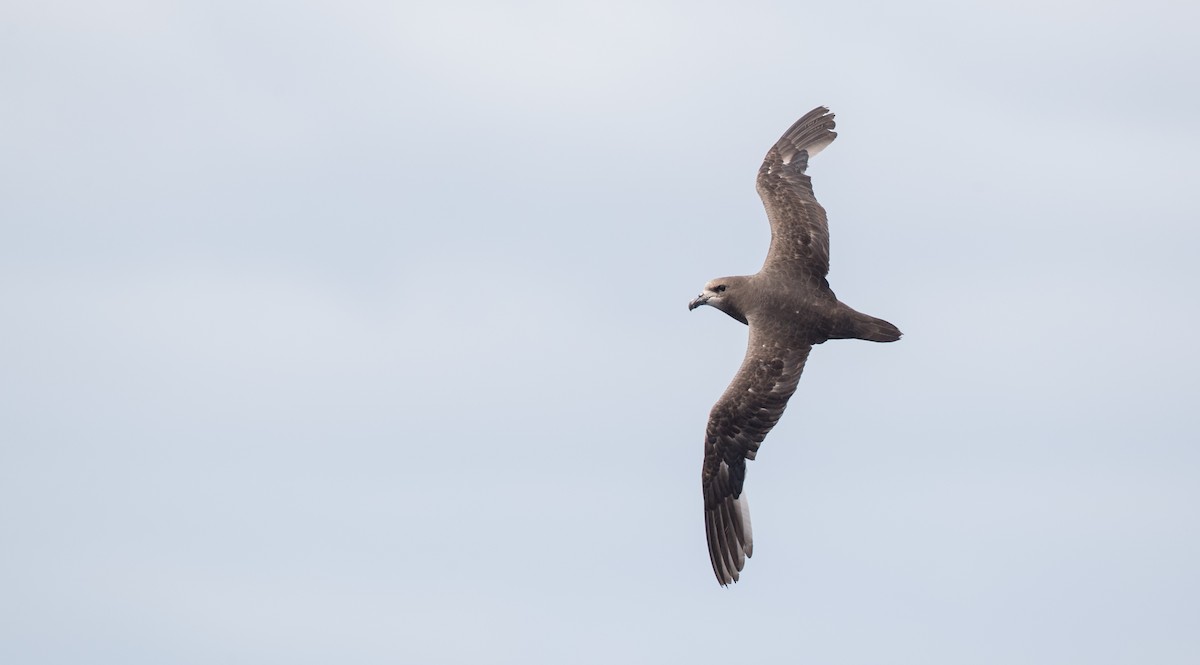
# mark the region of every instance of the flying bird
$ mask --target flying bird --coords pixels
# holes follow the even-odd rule
[[[717,278],[706,283],[702,293],[689,303],[689,311],[708,304],[749,327],[748,348],[741,367],[711,411],[706,429],[702,478],[707,543],[713,570],[722,587],[736,581],[753,549],[751,524],[743,488],[747,460],[753,460],[766,435],[776,425],[796,388],[812,346],[833,339],[860,339],[878,342],[894,342],[902,335],[892,323],[857,312],[837,299],[826,278],[829,268],[829,236],[826,212],[816,199],[807,171],[808,161],[836,138],[834,116],[826,107],[817,107],[794,123],[768,152],[757,174],[756,188],[764,204],[771,228],[771,244],[764,264],[756,275]]]

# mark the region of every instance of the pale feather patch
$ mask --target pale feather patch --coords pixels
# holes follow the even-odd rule
[[[750,514],[745,492],[743,491],[741,495],[734,501],[736,507],[740,513],[744,535],[746,540],[743,547],[746,557],[752,556],[753,548],[753,540]]]
[[[822,151],[829,145],[832,143],[835,137],[829,136],[818,141],[810,145],[806,149],[810,158],[814,157]]]

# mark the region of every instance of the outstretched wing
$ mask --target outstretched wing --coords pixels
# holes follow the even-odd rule
[[[746,558],[752,555],[753,543],[748,507],[742,494],[746,459],[754,459],[761,442],[778,421],[796,388],[811,346],[768,338],[751,326],[748,351],[739,371],[730,385],[712,409],[707,426],[702,477],[707,542],[714,573],[723,586],[738,580]]]
[[[800,276],[823,278],[829,271],[829,236],[826,213],[815,197],[810,179],[806,174],[808,159],[822,150],[836,138],[834,116],[826,107],[818,107],[798,120],[768,152],[758,173],[756,187],[766,209],[772,232],[770,249],[763,267],[763,272],[784,272]]]

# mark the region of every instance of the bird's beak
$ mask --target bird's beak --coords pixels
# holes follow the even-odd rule
[[[693,310],[698,307],[707,304],[710,296],[704,295],[706,294],[701,294],[696,298],[689,303],[688,307],[689,311]]]

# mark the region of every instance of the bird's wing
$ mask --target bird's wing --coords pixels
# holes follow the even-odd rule
[[[711,411],[706,432],[702,480],[707,541],[714,573],[722,586],[738,580],[746,557],[751,556],[753,543],[748,509],[742,493],[746,459],[754,459],[761,442],[778,421],[796,388],[811,346],[772,338],[751,327],[748,350],[740,370]]]
[[[834,116],[826,107],[818,107],[801,118],[789,128],[767,154],[757,176],[756,188],[764,204],[771,225],[772,239],[767,258],[763,266],[763,272],[780,272],[823,279],[829,271],[829,234],[825,210],[815,198],[810,178],[806,174],[808,159],[822,150],[836,138]]]

